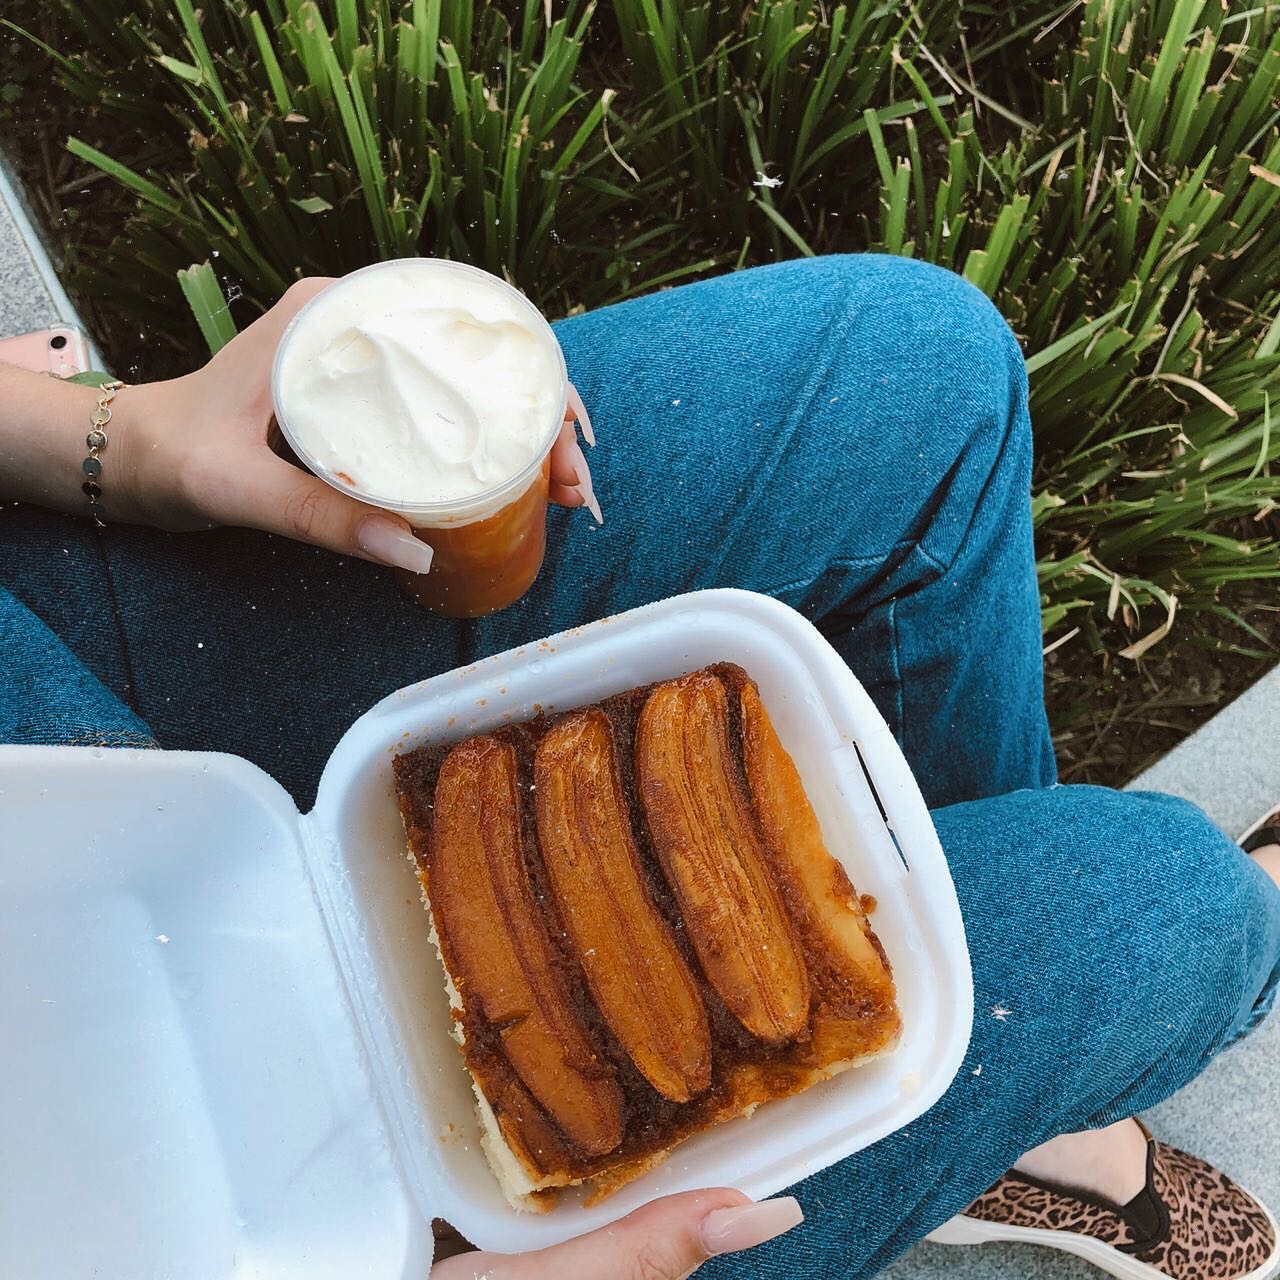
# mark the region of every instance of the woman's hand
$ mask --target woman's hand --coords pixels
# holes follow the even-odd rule
[[[643,1206],[617,1222],[558,1246],[515,1256],[480,1252],[462,1254],[433,1266],[428,1280],[684,1280],[711,1256],[743,1250],[765,1242],[801,1223],[803,1216],[797,1201],[790,1197],[754,1203],[739,1191],[720,1189],[671,1195]]]
[[[312,277],[292,285],[279,302],[196,372],[170,381],[125,388],[116,397],[102,479],[108,519],[145,523],[176,532],[231,525],[260,529],[349,554],[419,572],[429,568],[431,552],[402,517],[359,502],[276,455],[268,442],[273,423],[269,373],[280,336],[296,312],[332,280]],[[593,442],[590,423],[575,389],[552,456],[551,500],[566,506],[588,506],[599,517],[585,458],[577,443],[573,421],[580,421],[587,439]]]

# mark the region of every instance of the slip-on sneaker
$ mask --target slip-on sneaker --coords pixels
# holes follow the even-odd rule
[[[1044,1245],[1078,1256],[1121,1280],[1269,1280],[1280,1257],[1276,1220],[1266,1206],[1205,1161],[1160,1142],[1148,1133],[1146,1186],[1126,1205],[1118,1205],[1081,1191],[1059,1187],[1011,1170],[966,1209],[927,1237],[938,1244],[964,1245],[998,1241]]]
[[[1280,808],[1267,813],[1252,824],[1241,836],[1238,842],[1247,854],[1270,844],[1280,844]]]

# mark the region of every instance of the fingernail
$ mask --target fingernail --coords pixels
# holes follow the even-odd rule
[[[371,515],[362,519],[356,527],[355,536],[357,545],[370,556],[386,564],[420,574],[428,573],[433,559],[433,550],[428,544],[417,538],[400,523],[386,516]]]
[[[782,1197],[761,1202],[711,1211],[699,1225],[699,1235],[704,1248],[712,1255],[735,1252],[751,1248],[776,1237],[800,1224],[805,1219],[799,1203],[794,1197]]]
[[[569,403],[570,407],[581,426],[582,432],[585,439],[590,446],[595,447],[596,441],[591,422],[584,403],[577,389],[570,382],[569,387]]]
[[[580,447],[575,441],[572,446],[571,455],[577,480],[577,486],[583,498],[584,505],[591,513],[598,524],[603,525],[603,516],[598,502],[595,496],[589,467]]]

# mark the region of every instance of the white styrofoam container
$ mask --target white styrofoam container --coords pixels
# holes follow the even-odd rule
[[[920,793],[886,724],[838,655],[801,615],[766,597],[730,589],[676,596],[400,689],[356,721],[329,757],[312,812],[300,816],[282,788],[255,766],[225,754],[0,746],[0,1029],[0,1237],[12,1274],[59,1280],[95,1274],[139,1280],[422,1278],[431,1258],[430,1218],[444,1217],[482,1249],[539,1248],[606,1223],[659,1194],[706,1185],[736,1185],[755,1198],[768,1196],[911,1122],[941,1095],[959,1068],[971,1033],[973,996],[968,953],[952,880]],[[894,966],[905,1031],[893,1054],[687,1141],[659,1168],[591,1210],[569,1195],[548,1215],[517,1214],[508,1207],[481,1154],[468,1077],[451,1038],[442,976],[406,853],[389,769],[393,754],[428,741],[451,740],[724,660],[740,663],[757,682],[780,737],[795,759],[831,847],[860,891],[878,899],[874,925]]]

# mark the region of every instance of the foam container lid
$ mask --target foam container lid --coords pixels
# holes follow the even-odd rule
[[[0,1067],[0,1236],[12,1274],[63,1280],[95,1274],[139,1280],[423,1279],[431,1260],[430,1218],[443,1217],[481,1248],[509,1251],[542,1247],[605,1224],[657,1195],[709,1185],[735,1185],[756,1199],[771,1195],[906,1125],[937,1101],[960,1067],[973,1024],[972,974],[954,886],[923,800],[896,742],[864,690],[818,631],[792,609],[755,593],[723,589],[678,596],[516,649],[394,692],[353,724],[327,761],[313,811],[300,816],[284,789],[251,763],[218,753],[0,746],[0,1025],[5,1031]],[[406,852],[389,768],[393,753],[581,704],[718,661],[739,662],[757,682],[781,739],[796,761],[830,846],[859,890],[877,898],[873,923],[894,968],[905,1032],[893,1053],[686,1141],[663,1165],[590,1210],[569,1193],[547,1214],[518,1214],[507,1205],[482,1155],[469,1078],[452,1038],[443,978]]]

